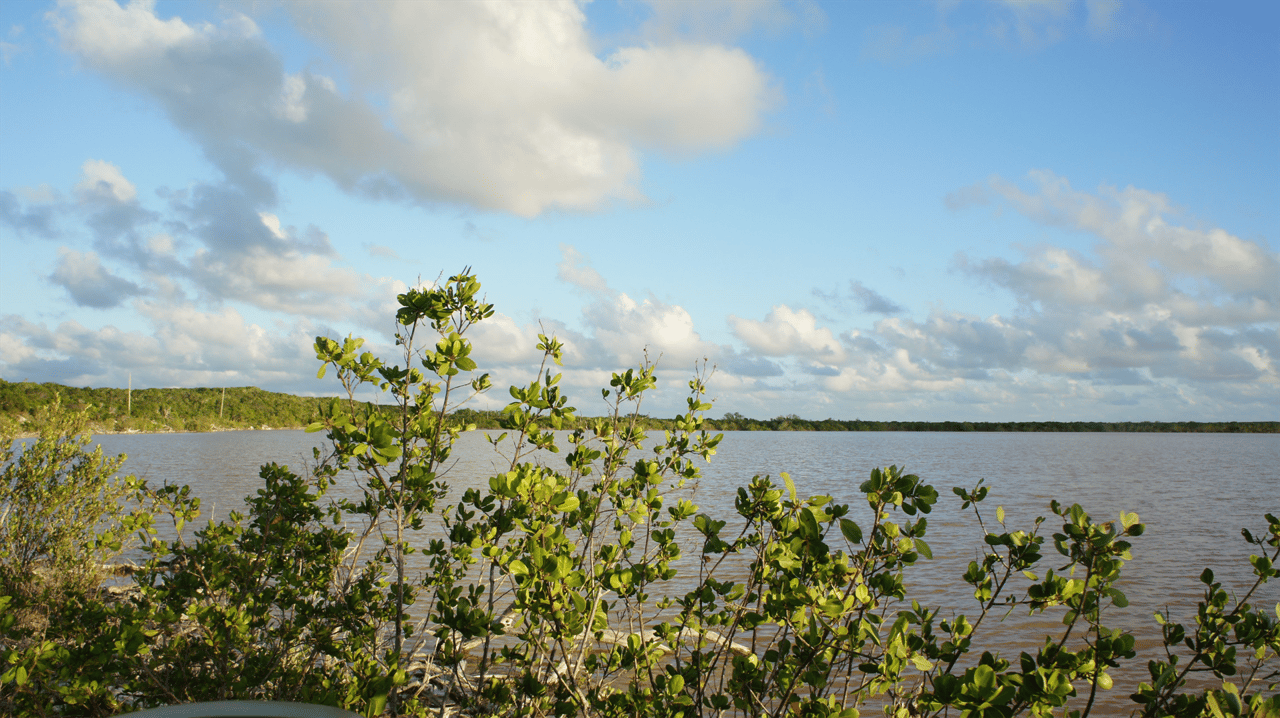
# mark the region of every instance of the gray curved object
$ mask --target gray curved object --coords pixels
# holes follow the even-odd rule
[[[232,700],[183,704],[150,709],[128,714],[129,718],[361,718],[357,714],[335,707],[300,703],[271,701],[254,701]]]

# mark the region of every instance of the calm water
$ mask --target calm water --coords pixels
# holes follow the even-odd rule
[[[950,490],[952,486],[972,487],[980,478],[992,489],[983,516],[993,523],[996,505],[1004,506],[1008,528],[1029,529],[1035,517],[1047,515],[1050,499],[1080,504],[1097,520],[1116,519],[1122,510],[1139,512],[1148,532],[1135,541],[1134,561],[1125,567],[1123,587],[1132,606],[1109,617],[1106,624],[1135,631],[1148,652],[1159,635],[1150,616],[1167,605],[1186,621],[1201,595],[1197,577],[1207,565],[1228,585],[1244,586],[1251,577],[1248,547],[1239,536],[1242,525],[1261,531],[1264,513],[1280,514],[1280,435],[1184,434],[854,433],[728,432],[693,493],[702,510],[720,519],[732,517],[734,492],[757,474],[791,473],[801,495],[829,494],[855,508],[852,517],[862,523],[870,516],[856,489],[873,467],[896,464],[932,483],[942,496],[930,519],[928,538],[936,559],[908,576],[909,588],[924,603],[974,615],[972,596],[958,579],[968,561],[980,556],[981,531]],[[98,436],[107,453],[128,453],[126,471],[159,482],[187,483],[205,501],[206,515],[223,518],[259,486],[258,465],[271,460],[302,470],[324,439],[300,431]],[[487,477],[505,465],[477,431],[462,436],[448,480],[456,489],[487,485]],[[1266,585],[1255,601],[1269,607],[1280,601],[1280,583]],[[1055,631],[1055,620],[1036,619],[1008,629]],[[1044,568],[1060,566],[1049,538]],[[1045,535],[1059,529],[1061,521],[1047,521]],[[1118,680],[1116,695],[1131,691]],[[1023,636],[1021,647],[1033,647]]]

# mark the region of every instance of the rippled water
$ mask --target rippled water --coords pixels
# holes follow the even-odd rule
[[[1159,639],[1151,613],[1167,606],[1186,621],[1201,595],[1197,577],[1207,565],[1229,586],[1245,586],[1251,577],[1248,547],[1240,537],[1240,528],[1264,529],[1263,513],[1280,514],[1280,436],[1219,434],[792,432],[728,432],[693,493],[702,510],[720,519],[732,516],[734,492],[754,475],[789,471],[802,495],[829,494],[855,508],[852,517],[861,522],[869,516],[857,490],[873,467],[896,464],[934,484],[942,498],[930,518],[928,538],[936,560],[908,573],[908,587],[924,603],[973,614],[973,598],[959,578],[968,561],[980,556],[981,532],[950,491],[951,486],[971,487],[981,478],[991,489],[984,515],[993,522],[996,505],[1004,506],[1008,527],[1030,529],[1035,517],[1048,515],[1049,500],[1080,504],[1097,520],[1116,519],[1121,511],[1138,511],[1148,531],[1134,543],[1134,560],[1125,568],[1122,587],[1132,603],[1129,609],[1108,617],[1106,624],[1135,631],[1145,652]],[[125,469],[154,482],[188,483],[205,500],[206,516],[224,517],[258,487],[258,466],[272,460],[300,470],[311,461],[311,448],[324,442],[320,436],[290,431],[98,436],[107,452],[129,454]],[[455,451],[456,463],[447,478],[456,490],[481,485],[504,464],[478,431],[463,435]],[[997,632],[995,649],[1012,650],[1003,638],[1018,635],[1020,649],[1033,650],[1039,640],[1026,641],[1025,630],[1053,632],[1056,619],[1017,623]],[[1257,603],[1270,607],[1280,601],[1280,582],[1272,582],[1255,597]],[[1058,567],[1056,552],[1048,545],[1045,566]],[[1133,689],[1117,680],[1116,700]],[[1058,529],[1061,522],[1048,521],[1046,534]]]

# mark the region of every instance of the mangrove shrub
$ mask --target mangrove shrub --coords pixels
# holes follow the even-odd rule
[[[1133,513],[1098,522],[1077,505],[1051,503],[1047,515],[1025,528],[1007,528],[1002,511],[984,512],[987,487],[955,488],[948,497],[973,515],[981,552],[954,580],[972,594],[972,609],[944,611],[908,594],[906,575],[930,556],[929,515],[944,497],[925,481],[894,466],[874,469],[858,489],[870,519],[828,496],[803,496],[787,474],[753,477],[736,491],[735,516],[712,517],[693,502],[700,464],[712,456],[721,437],[704,431],[706,369],[691,378],[686,408],[669,432],[646,432],[640,407],[657,380],[650,363],[614,374],[602,394],[612,408],[606,418],[579,421],[560,385],[561,342],[540,335],[543,364],[527,384],[514,386],[491,443],[502,464],[488,482],[453,491],[447,481],[459,427],[447,419],[471,397],[491,389],[466,333],[494,312],[466,271],[435,286],[399,296],[395,358],[374,356],[358,338],[316,338],[321,377],[332,372],[347,396],[327,404],[313,428],[331,439],[306,472],[268,463],[246,511],[185,536],[181,529],[200,515],[199,501],[184,486],[149,487],[149,514],[173,523],[175,539],[160,540],[151,522],[96,503],[78,518],[107,531],[54,542],[37,557],[58,565],[64,548],[79,561],[127,527],[139,528],[144,561],[121,590],[65,592],[49,603],[63,617],[38,637],[20,624],[15,613],[32,599],[4,585],[0,712],[28,715],[103,715],[150,706],[215,699],[270,699],[339,705],[368,715],[631,716],[858,716],[862,712],[904,716],[1090,716],[1121,665],[1136,658],[1134,635],[1107,625],[1128,603],[1118,581],[1144,526]],[[1280,622],[1274,609],[1250,603],[1257,587],[1276,576],[1280,521],[1268,514],[1264,531],[1243,536],[1255,548],[1253,589],[1233,597],[1208,569],[1193,624],[1160,614],[1163,652],[1147,666],[1150,680],[1130,689],[1131,713],[1142,716],[1279,715]],[[1020,646],[1003,653],[981,651],[982,639],[1010,610],[1054,616],[1059,629],[1024,636]],[[4,496],[5,521],[29,521],[54,494],[10,493]],[[391,405],[375,409],[353,398],[371,388]],[[20,571],[21,555],[9,550],[4,570]]]

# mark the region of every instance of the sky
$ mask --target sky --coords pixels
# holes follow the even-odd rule
[[[497,312],[470,332],[476,359],[498,387],[471,405],[498,409],[511,400],[503,385],[529,382],[537,368],[539,331],[566,343],[562,382],[581,415],[600,415],[611,373],[655,360],[660,384],[640,410],[655,417],[681,412],[689,380],[705,361],[713,415],[935,421],[1280,420],[1280,2],[1093,0],[882,2],[596,0],[592,2],[147,2],[0,2],[0,379],[99,387],[247,387],[314,395],[337,394],[335,378],[316,379],[315,336],[364,336],[374,351],[392,359],[396,295],[471,267]]]

